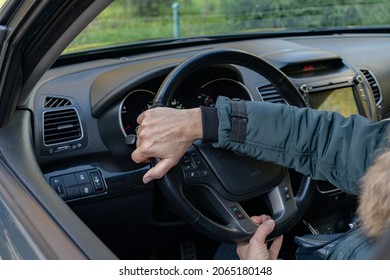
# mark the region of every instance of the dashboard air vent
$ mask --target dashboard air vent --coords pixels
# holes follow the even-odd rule
[[[260,94],[265,102],[277,103],[281,103],[285,104],[285,100],[283,99],[279,93],[271,83],[264,85],[257,88]]]
[[[44,101],[44,108],[57,108],[64,107],[72,105],[71,101],[67,99],[63,98],[51,97],[46,97]]]
[[[80,120],[76,110],[74,108],[64,109],[52,111],[48,111],[44,112],[44,145],[51,145],[68,142],[73,140],[77,140],[82,138],[82,132]]]
[[[364,75],[368,82],[370,86],[373,93],[377,108],[379,105],[380,107],[380,105],[382,101],[382,95],[377,81],[373,74],[369,70],[365,69],[360,69],[361,73]]]

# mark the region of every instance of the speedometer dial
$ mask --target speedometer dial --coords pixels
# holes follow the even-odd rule
[[[200,93],[197,97],[197,98],[199,102],[199,106],[212,107],[216,106],[215,105],[215,102],[213,97],[211,95],[203,93]]]
[[[208,82],[201,87],[197,96],[197,105],[200,106],[210,107],[214,107],[218,96],[222,95],[231,98],[236,98],[246,100],[250,100],[251,95],[248,89],[240,82],[232,79],[224,78],[219,78],[221,79],[216,79]]]
[[[177,109],[185,109],[185,108],[181,102],[175,98],[171,100],[169,104],[170,107]]]
[[[120,108],[120,117],[121,127],[124,134],[126,136],[130,134],[135,134],[135,127],[138,125],[136,120],[139,115],[144,111],[151,108],[152,104],[155,94],[147,90],[142,89],[136,90],[128,94],[122,102]]]

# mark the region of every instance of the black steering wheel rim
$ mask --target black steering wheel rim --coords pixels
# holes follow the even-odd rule
[[[293,84],[284,73],[259,57],[243,51],[232,49],[216,49],[200,53],[191,57],[180,64],[173,69],[163,82],[158,91],[154,100],[154,107],[166,106],[177,89],[188,76],[202,68],[213,65],[226,64],[233,64],[242,66],[252,70],[260,74],[273,84],[288,104],[294,105],[298,107],[306,107],[304,100]],[[292,90],[294,94],[285,94],[287,93],[291,93]]]
[[[174,68],[161,85],[156,95],[154,102],[154,107],[167,106],[171,98],[180,86],[190,75],[204,67],[215,65],[230,64],[242,66],[252,70],[261,75],[272,83],[288,104],[300,107],[305,107],[306,105],[301,95],[296,88],[284,73],[259,57],[249,53],[237,50],[229,49],[217,49],[200,53],[188,59]],[[185,180],[181,166],[179,164],[169,172],[162,178],[158,180],[161,190],[165,195],[170,203],[174,206],[185,220],[196,229],[210,237],[223,242],[234,242],[238,243],[248,241],[255,231],[257,226],[253,224],[248,216],[238,203],[237,206],[244,216],[244,221],[238,226],[231,224],[225,225],[211,219],[202,214],[186,197],[183,192]],[[273,238],[284,233],[297,223],[302,217],[309,205],[314,188],[313,187],[314,181],[309,177],[303,175],[300,188],[294,198],[294,202],[297,206],[297,210],[293,217],[288,222],[284,221],[280,223],[276,220],[276,228],[269,238]],[[220,199],[219,194],[211,193],[214,195]],[[210,188],[207,192],[213,192]],[[156,158],[154,162],[159,161]],[[229,205],[229,202],[223,201]]]

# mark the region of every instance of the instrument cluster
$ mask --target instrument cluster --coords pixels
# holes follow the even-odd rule
[[[231,98],[237,98],[245,100],[251,100],[251,94],[244,84],[236,80],[228,78],[217,78],[203,84],[199,87],[191,88],[181,88],[176,92],[174,93],[167,106],[178,109],[183,109],[194,108],[202,106],[209,107],[214,107],[218,96],[225,96]],[[135,134],[135,128],[137,125],[137,117],[144,111],[153,107],[153,103],[156,93],[152,91],[144,89],[137,89],[132,91],[123,99],[119,108],[121,127],[124,135]]]

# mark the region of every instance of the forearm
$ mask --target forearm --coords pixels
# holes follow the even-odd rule
[[[370,123],[367,119],[357,116],[347,119],[338,114],[306,109],[301,109],[291,106],[280,105],[261,102],[246,102],[248,118],[248,123],[245,140],[243,144],[230,141],[231,123],[230,116],[231,112],[230,101],[224,98],[219,98],[217,104],[219,125],[218,130],[218,142],[212,143],[219,148],[224,148],[265,161],[273,162],[285,167],[294,169],[301,173],[311,176],[315,179],[328,181],[343,190],[354,194],[358,194],[357,182],[363,175],[370,164],[376,151],[385,138],[388,123]]]

